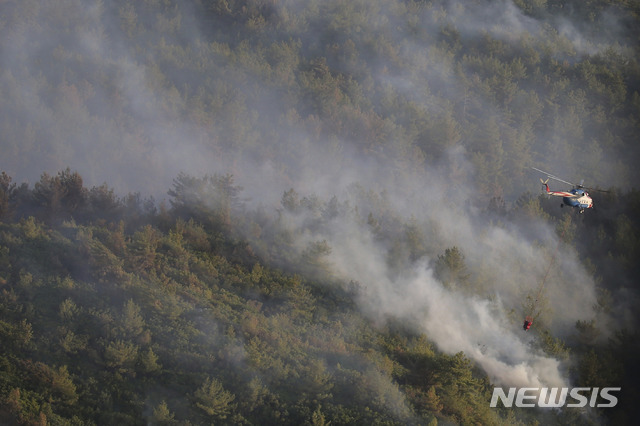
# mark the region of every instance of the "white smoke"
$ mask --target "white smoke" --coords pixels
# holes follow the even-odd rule
[[[332,249],[329,261],[331,272],[341,279],[360,283],[359,303],[371,319],[400,318],[413,324],[448,354],[462,351],[481,366],[495,383],[522,386],[561,386],[568,382],[560,361],[533,350],[530,338],[506,313],[513,310],[519,313],[526,295],[536,291],[552,258],[555,272],[544,289],[549,303],[554,331],[568,332],[578,319],[590,318],[595,298],[594,284],[575,255],[561,246],[550,228],[542,223],[528,223],[526,230],[509,223],[499,227],[479,218],[474,192],[473,169],[460,142],[450,140],[440,165],[426,171],[396,127],[388,132],[398,150],[407,149],[401,156],[385,152],[382,145],[372,152],[359,149],[357,132],[353,142],[310,135],[314,117],[299,117],[268,127],[259,118],[244,124],[249,130],[238,135],[232,122],[212,131],[184,119],[185,101],[176,90],[161,83],[176,70],[162,69],[165,58],[154,57],[154,52],[135,52],[115,28],[123,28],[126,8],[113,15],[106,12],[99,1],[91,4],[70,0],[52,6],[38,1],[33,13],[40,17],[74,11],[85,25],[70,36],[41,34],[31,29],[30,22],[7,23],[10,48],[2,52],[3,65],[25,71],[23,76],[3,70],[0,89],[20,101],[16,110],[46,131],[32,151],[54,153],[46,158],[31,154],[29,166],[15,171],[8,155],[0,160],[0,166],[21,180],[71,165],[93,185],[105,181],[121,190],[165,191],[181,169],[193,174],[233,172],[253,203],[271,205],[291,186],[304,195],[348,197],[349,185],[356,183],[378,193],[385,191],[396,215],[408,221],[412,216],[425,234],[429,254],[399,274],[388,267],[388,247],[379,243],[371,232],[352,217],[337,219],[329,231],[306,232],[297,244],[302,250],[309,241],[326,240]],[[483,2],[477,6],[455,1],[434,2],[414,18],[413,29],[427,33],[415,39],[393,11],[405,6],[397,1],[378,0],[321,5],[317,2],[284,1],[275,6],[282,20],[300,20],[300,32],[307,31],[304,16],[318,16],[318,7],[353,7],[352,18],[372,27],[381,40],[400,45],[392,65],[384,54],[375,53],[365,62],[376,64],[380,71],[373,74],[374,79],[390,86],[395,94],[407,95],[400,102],[414,102],[417,108],[438,116],[451,105],[433,105],[431,93],[451,94],[452,101],[465,91],[451,58],[438,49],[434,35],[449,23],[458,29],[462,38],[472,39],[486,34],[515,46],[524,38],[548,37],[540,32],[547,25],[523,14],[511,1]],[[436,255],[455,244],[464,253],[470,272],[483,282],[485,292],[474,296],[446,289],[435,278],[432,268]],[[74,69],[76,89],[97,70],[104,74],[103,86],[95,85],[87,103],[97,104],[92,112],[68,105],[57,109],[55,105],[68,99],[41,87],[40,72],[53,82],[56,68]],[[224,69],[219,97],[233,100],[207,112],[223,114],[237,103],[241,105],[244,92],[265,85],[236,63]],[[576,51],[589,51],[594,46],[572,26],[563,24],[559,29]],[[255,97],[264,103],[260,114],[281,106],[277,94],[265,90]],[[198,52],[199,35],[194,27],[182,32],[189,53]],[[222,152],[227,135],[243,140],[245,152]],[[338,18],[332,24],[338,46],[344,33],[357,34],[357,28],[340,29]],[[202,58],[208,76],[219,70]],[[496,106],[480,99],[485,111],[496,111]],[[185,23],[196,17],[186,16],[189,7],[181,7]],[[302,40],[311,52],[317,40]],[[102,164],[102,157],[119,159],[113,164]],[[276,128],[278,132],[266,138],[262,133]],[[405,69],[399,76],[388,69]],[[30,149],[29,138],[24,137],[26,150]],[[376,39],[367,41],[377,47]]]
[[[357,298],[363,311],[376,322],[382,323],[388,318],[395,318],[409,323],[437,344],[439,349],[450,354],[462,351],[486,372],[494,384],[514,386],[565,386],[569,382],[560,361],[532,348],[531,334],[523,331],[520,324],[507,317],[506,312],[518,306],[521,290],[510,281],[496,281],[489,290],[494,297],[471,296],[447,289],[434,276],[429,259],[423,259],[411,268],[398,276],[387,268],[387,253],[364,228],[344,223],[336,226],[336,233],[313,236],[328,241],[332,251],[329,259],[333,272],[342,279],[359,283]],[[566,312],[577,310],[584,316],[585,299],[593,299],[591,284],[585,280],[582,291],[588,295],[576,298],[571,288],[554,288],[553,294],[556,308],[564,307]],[[518,263],[530,263],[532,252],[531,243],[522,240],[504,250],[512,249],[506,257],[502,251],[498,256],[506,268]],[[576,322],[572,314],[565,315],[559,311],[558,322]],[[537,289],[536,273],[530,273],[522,279],[530,278],[528,285]],[[477,234],[467,234],[467,239],[478,239]],[[486,241],[496,241],[489,232]],[[477,253],[464,252],[473,255]]]

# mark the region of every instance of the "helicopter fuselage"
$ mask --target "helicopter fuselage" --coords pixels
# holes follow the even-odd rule
[[[567,191],[573,195],[571,197],[563,196],[563,203],[566,205],[579,208],[581,212],[585,209],[592,208],[593,206],[593,202],[591,198],[585,190],[577,188]]]
[[[545,188],[548,195],[562,197],[564,204],[560,206],[567,205],[573,207],[579,208],[581,213],[586,209],[593,208],[593,202],[591,198],[585,190],[581,188],[574,188],[568,191],[553,191],[549,189],[547,182],[542,182]]]

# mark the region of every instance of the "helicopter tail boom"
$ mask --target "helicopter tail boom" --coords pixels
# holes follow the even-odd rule
[[[540,180],[547,194],[550,195],[557,196],[565,198],[576,198],[580,195],[570,192],[562,191],[554,191],[550,190],[548,183],[549,179],[543,180],[541,177]]]

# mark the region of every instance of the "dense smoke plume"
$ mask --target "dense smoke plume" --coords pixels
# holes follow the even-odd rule
[[[225,21],[201,22],[196,14],[200,2],[178,2],[162,15],[124,3],[67,1],[34,2],[32,16],[12,16],[13,2],[3,3],[7,10],[2,33],[0,92],[12,103],[2,105],[4,126],[0,167],[17,180],[35,182],[43,171],[53,173],[68,166],[79,172],[90,186],[107,182],[120,192],[139,191],[161,198],[181,170],[195,176],[206,173],[233,174],[252,208],[260,206],[275,218],[283,192],[293,188],[300,194],[327,200],[335,196],[366,217],[367,212],[352,193],[354,183],[385,197],[393,215],[416,223],[426,247],[418,259],[406,260],[402,272],[388,265],[390,248],[353,215],[339,215],[327,228],[305,231],[303,214],[281,216],[287,226],[300,230],[300,252],[312,241],[326,241],[332,252],[326,257],[332,277],[360,284],[356,294],[360,307],[376,322],[392,317],[406,321],[448,353],[463,351],[483,368],[495,384],[523,386],[566,386],[568,379],[561,362],[533,348],[531,336],[521,330],[524,299],[536,292],[552,257],[556,263],[544,294],[549,314],[546,323],[559,335],[568,335],[576,321],[594,317],[595,285],[576,257],[544,222],[530,221],[523,230],[513,223],[494,225],[498,219],[483,210],[490,196],[512,196],[536,189],[537,175],[508,169],[512,159],[496,161],[483,188],[475,181],[481,165],[473,153],[487,148],[499,153],[502,146],[488,147],[454,125],[436,148],[426,147],[431,139],[394,126],[390,118],[367,116],[358,107],[347,105],[343,110],[380,123],[371,134],[345,115],[340,135],[327,135],[324,119],[332,113],[314,105],[317,99],[296,99],[251,68],[251,50],[233,58],[230,52],[241,44],[232,40],[210,41],[212,27]],[[511,49],[533,49],[555,42],[569,43],[557,60],[577,59],[577,54],[592,54],[613,46],[606,40],[589,40],[567,21],[538,19],[507,1],[467,3],[443,1],[417,10],[414,22],[402,22],[396,10],[405,6],[401,2],[381,0],[338,3],[284,1],[273,7],[273,17],[287,23],[300,19],[299,34],[261,33],[263,49],[279,50],[284,65],[287,50],[309,62],[285,66],[273,79],[295,78],[286,73],[299,67],[312,76],[357,72],[357,58],[367,55],[372,77],[349,88],[374,104],[411,103],[417,112],[444,124],[458,110],[499,127],[518,118],[507,117],[501,101],[468,95],[470,81],[476,78],[474,69],[455,69],[449,51],[439,45],[438,31],[455,26],[462,44],[487,36],[503,41]],[[530,145],[523,156],[574,175],[580,168],[562,158],[562,147],[548,141],[563,139],[572,144],[585,134],[536,134],[534,126],[520,132]],[[433,271],[438,256],[453,245],[461,249],[473,279],[484,284],[482,293],[470,294],[443,286]],[[615,152],[604,152],[597,141],[590,141],[589,153],[598,152],[603,162],[622,165],[591,173],[611,184],[628,185],[629,163],[620,163]],[[339,18],[324,28],[341,7],[351,7],[374,38],[350,49],[347,33],[359,35],[355,28],[339,28]],[[203,105],[202,88],[216,89],[220,105]],[[304,22],[313,8],[323,8],[327,22]],[[182,50],[143,51],[149,39],[162,46],[181,46]],[[335,58],[317,59],[326,44],[336,45]],[[197,57],[206,72],[178,66]],[[323,41],[311,39],[308,27],[321,30]],[[398,47],[391,63],[384,42]],[[575,117],[559,114],[558,129]],[[181,85],[199,88],[180,95]],[[492,185],[490,179],[495,173],[504,180]],[[143,24],[156,32],[138,34]],[[210,115],[195,117],[196,106]]]
[[[556,248],[560,243],[544,223],[531,223],[529,231],[534,227],[540,239],[535,242],[512,226],[505,228],[488,225],[483,220],[470,217],[469,212],[450,202],[447,194],[425,189],[430,199],[409,202],[410,206],[398,200],[392,204],[401,209],[395,214],[419,217],[420,229],[432,231],[424,239],[442,249],[457,244],[465,254],[472,274],[482,274],[483,293],[473,295],[445,287],[434,275],[435,258],[427,256],[406,264],[400,272],[391,269],[388,264],[391,247],[377,241],[370,228],[349,217],[336,218],[330,223],[329,230],[302,233],[301,249],[313,241],[326,241],[331,249],[327,259],[330,271],[346,283],[356,283],[356,298],[364,312],[376,323],[383,324],[387,319],[394,318],[410,324],[436,342],[441,350],[451,354],[462,351],[481,366],[495,384],[515,386],[566,386],[568,382],[561,362],[533,349],[531,337],[521,329],[522,317],[527,313],[522,308],[526,295],[536,294],[552,256],[556,256],[555,275],[544,288],[544,297],[548,299],[547,318],[541,318],[541,322],[551,322],[556,333],[569,335],[576,321],[593,317],[596,300],[593,280],[579,268],[571,266],[579,262],[573,254],[549,250],[544,247]],[[297,226],[305,221],[298,216],[287,220],[288,226]],[[436,175],[424,186],[444,184]],[[460,191],[457,195],[459,201],[463,195]],[[508,312],[512,310],[516,311],[515,317]]]

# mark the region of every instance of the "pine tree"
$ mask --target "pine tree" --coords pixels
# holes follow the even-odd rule
[[[220,419],[225,419],[229,414],[233,408],[233,404],[231,404],[235,397],[231,392],[224,390],[222,383],[216,378],[209,377],[205,381],[203,385],[194,393],[195,405],[210,416]]]

